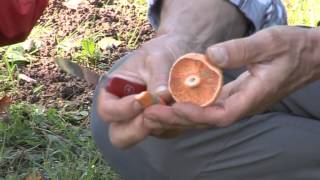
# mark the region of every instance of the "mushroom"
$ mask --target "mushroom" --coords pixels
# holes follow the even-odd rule
[[[176,102],[188,102],[193,103],[199,105],[203,107],[212,104],[216,99],[220,93],[223,82],[223,77],[222,72],[219,68],[214,66],[208,62],[208,57],[202,54],[193,53],[189,53],[179,58],[174,64],[171,69],[169,79],[169,90],[172,96]]]

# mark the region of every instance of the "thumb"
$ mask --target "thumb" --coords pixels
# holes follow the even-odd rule
[[[212,46],[208,48],[206,52],[210,62],[220,67],[225,69],[229,69],[240,68],[249,64],[259,61],[259,56],[264,53],[266,49],[265,45],[265,41],[261,40],[260,34],[254,35],[250,37],[232,40],[217,44]]]

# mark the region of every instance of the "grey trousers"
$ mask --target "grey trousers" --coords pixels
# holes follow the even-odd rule
[[[113,147],[108,139],[108,125],[101,120],[96,111],[96,101],[94,101],[92,115],[92,130],[95,142],[109,165],[113,168],[123,177],[128,180],[243,180],[302,180],[320,179],[320,82],[316,82],[292,94],[274,106],[270,111],[241,120],[227,128],[214,128],[207,130],[193,130],[176,139],[164,140],[150,137],[131,149],[122,151]],[[240,74],[236,71],[224,73],[228,82]]]

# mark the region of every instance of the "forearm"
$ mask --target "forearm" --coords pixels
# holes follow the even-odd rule
[[[312,63],[310,64],[314,65],[315,71],[314,78],[315,80],[319,80],[320,78],[320,27],[317,28],[311,29],[310,29],[308,33],[310,48],[310,49],[308,52],[308,59],[312,61]]]
[[[223,0],[192,0],[188,1],[182,0],[163,0],[160,22],[160,26],[158,30],[158,36],[165,35],[163,34],[181,38],[184,41],[189,44],[193,51],[200,52],[204,52],[208,46],[223,41],[244,36],[247,32],[249,27],[246,19],[237,8],[227,1]]]

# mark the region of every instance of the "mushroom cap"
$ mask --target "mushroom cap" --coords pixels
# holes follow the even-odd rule
[[[179,58],[173,65],[170,71],[169,82],[169,90],[172,96],[176,102],[188,102],[196,104],[202,106],[206,106],[212,104],[216,99],[220,93],[223,82],[223,77],[222,72],[219,68],[214,66],[208,62],[208,57],[202,54],[193,53],[189,53]]]

